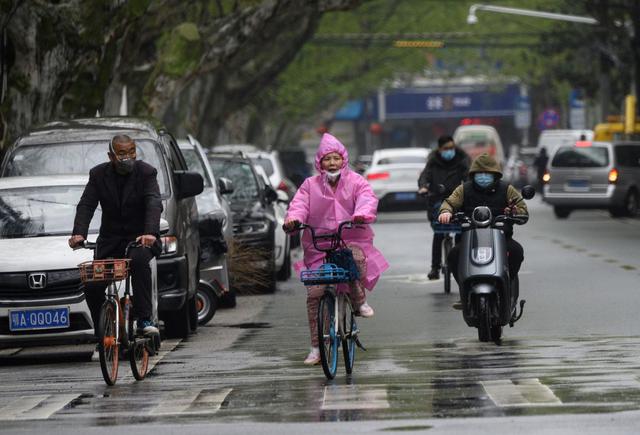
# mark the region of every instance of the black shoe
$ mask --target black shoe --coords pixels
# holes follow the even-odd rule
[[[427,276],[429,280],[436,280],[440,278],[439,269],[438,267],[432,267],[430,271]]]

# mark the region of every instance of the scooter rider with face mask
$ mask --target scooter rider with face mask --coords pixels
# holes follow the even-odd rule
[[[427,196],[428,218],[430,222],[437,220],[442,201],[452,193],[454,189],[466,180],[469,167],[469,158],[465,152],[456,146],[451,136],[445,135],[438,138],[438,149],[430,153],[425,167],[421,173],[418,180],[419,194]],[[434,233],[431,252],[431,269],[427,276],[431,280],[439,279],[439,271],[442,261],[442,245],[444,234]],[[437,187],[440,185],[444,186],[444,191],[440,192]]]
[[[520,193],[515,187],[501,180],[502,176],[502,171],[499,163],[488,154],[484,153],[476,158],[471,165],[469,172],[469,180],[457,188],[453,192],[442,204],[438,219],[439,223],[450,223],[454,213],[461,211],[470,217],[475,207],[486,206],[490,208],[493,216],[508,214],[513,215],[528,215],[527,207]],[[524,258],[523,247],[512,238],[513,232],[513,227],[507,224],[504,228],[507,244],[510,277],[516,277]],[[451,251],[447,260],[451,271],[457,281],[458,258],[460,251],[458,244]],[[458,301],[453,307],[461,310],[461,305]]]

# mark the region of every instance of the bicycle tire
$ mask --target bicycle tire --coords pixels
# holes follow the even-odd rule
[[[452,248],[452,242],[449,237],[445,237],[443,241],[443,254],[442,271],[444,283],[444,293],[449,294],[451,290],[451,272],[448,266],[448,256]]]
[[[129,358],[132,372],[135,379],[139,381],[144,379],[148,370],[149,356],[149,352],[147,348],[147,339],[136,339],[134,338],[130,339],[129,350]]]
[[[357,326],[355,316],[350,303],[345,303],[343,306],[343,312],[341,316],[343,336],[342,343],[343,352],[345,364],[345,369],[347,374],[351,374],[355,363],[356,339],[352,332],[357,331]]]
[[[106,300],[101,307],[98,329],[98,350],[101,369],[103,377],[108,386],[112,386],[116,383],[118,374],[119,358],[119,344],[117,338],[118,319],[117,312],[117,302],[110,300]]]
[[[335,299],[333,295],[326,292],[319,302],[317,320],[319,345],[322,368],[327,378],[331,380],[335,377],[337,370],[337,358],[339,337],[335,328]]]

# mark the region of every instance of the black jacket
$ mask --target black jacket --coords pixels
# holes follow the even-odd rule
[[[432,151],[429,156],[425,167],[419,176],[418,183],[419,188],[425,187],[429,189],[428,204],[431,207],[440,202],[451,194],[455,188],[467,179],[469,167],[469,159],[466,153],[459,148],[456,148],[456,153],[453,159],[449,161],[445,161],[437,150]],[[443,193],[438,193],[436,190],[439,184],[445,185],[445,189]]]
[[[159,236],[159,224],[161,213],[163,209],[157,179],[157,170],[147,163],[137,160],[134,165],[134,170],[126,177],[121,196],[118,191],[118,177],[123,177],[116,173],[111,162],[104,163],[96,166],[90,170],[89,180],[78,204],[72,234],[87,237],[88,229],[96,208],[99,202],[102,210],[102,219],[98,240],[98,244],[118,246],[124,240],[130,241],[143,234],[150,234]]]

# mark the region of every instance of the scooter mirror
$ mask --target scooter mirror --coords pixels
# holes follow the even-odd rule
[[[530,185],[526,185],[521,189],[521,193],[523,198],[528,200],[533,198],[535,195],[535,189],[534,187]]]

